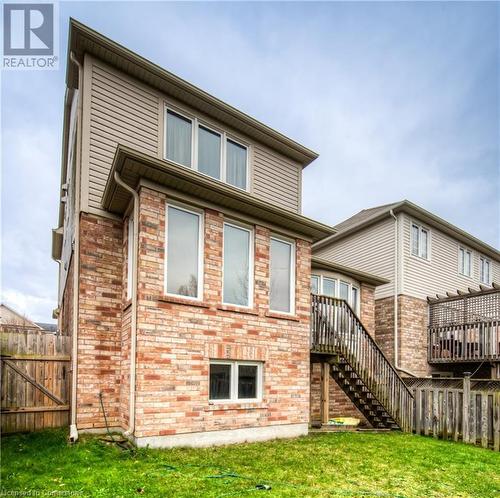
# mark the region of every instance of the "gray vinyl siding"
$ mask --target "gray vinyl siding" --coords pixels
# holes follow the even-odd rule
[[[428,227],[430,234],[430,257],[428,261],[411,255],[411,222],[419,223],[418,219],[412,218],[405,214],[402,218],[403,228],[403,284],[402,293],[423,299],[428,296],[450,292],[454,293],[457,289],[465,291],[470,287],[477,289],[480,283],[480,275],[479,260],[481,254],[435,228]],[[470,278],[459,274],[459,257],[458,253],[460,245],[472,251],[472,274]],[[492,281],[500,282],[500,263],[488,258],[491,262],[492,274]]]
[[[374,274],[381,277],[389,279],[391,283],[376,287],[376,299],[392,296],[393,292],[395,246],[394,233],[394,221],[391,217],[366,228],[314,252],[314,255],[327,260]]]
[[[122,144],[156,157],[163,157],[163,122],[164,103],[173,99],[168,99],[153,88],[149,88],[130,77],[95,59],[91,59],[89,67],[90,75],[90,95],[88,109],[89,118],[88,157],[88,207],[100,209],[102,197],[117,145]],[[280,207],[296,212],[301,212],[301,181],[302,169],[300,165],[292,160],[257,143],[253,143],[246,137],[241,137],[250,147],[250,176],[252,180],[251,191],[257,197]],[[188,115],[197,116],[202,120],[208,121],[202,114],[191,108],[187,108]],[[234,134],[232,130],[225,127],[219,123],[213,123],[214,127]],[[181,109],[182,105],[175,102]]]
[[[101,200],[117,145],[125,145],[157,157],[159,149],[159,122],[158,118],[159,98],[154,92],[150,92],[141,85],[137,84],[131,79],[98,62],[94,62],[91,67],[90,126],[88,200],[90,207],[101,208]]]
[[[253,146],[253,194],[262,199],[289,210],[296,212],[301,212],[300,204],[301,194],[300,189],[302,170],[299,164],[271,152],[257,145]]]

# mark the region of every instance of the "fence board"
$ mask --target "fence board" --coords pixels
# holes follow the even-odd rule
[[[469,444],[476,444],[485,448],[490,448],[496,451],[500,451],[500,390],[497,381],[471,379],[467,377],[463,379],[407,379],[415,399],[412,426],[415,433],[447,440],[462,441]]]
[[[0,332],[1,354],[1,418],[0,429],[2,433],[21,432],[68,425],[69,417],[69,377],[68,372],[70,356],[70,337],[51,334],[34,330],[11,329],[2,327]]]

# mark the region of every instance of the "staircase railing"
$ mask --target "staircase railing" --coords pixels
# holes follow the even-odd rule
[[[412,431],[413,398],[412,394],[394,368],[346,301],[325,296],[312,295],[311,338],[311,351],[335,354],[340,354],[349,364],[373,395],[392,417],[403,431]]]

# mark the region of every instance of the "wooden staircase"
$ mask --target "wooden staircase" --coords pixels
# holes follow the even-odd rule
[[[312,295],[311,338],[311,353],[321,357],[322,362],[328,364],[330,373],[337,383],[372,425],[377,428],[399,429],[411,432],[413,403],[413,396],[393,366],[364,327],[357,316],[345,301],[325,296]]]

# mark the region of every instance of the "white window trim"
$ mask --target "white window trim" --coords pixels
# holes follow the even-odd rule
[[[133,234],[134,230],[133,223],[133,212],[131,212],[129,216],[127,228],[127,279],[126,298],[127,300],[131,299],[132,295],[132,289],[133,281],[132,283],[133,269],[133,251],[134,239]]]
[[[269,290],[269,308],[271,312],[287,315],[295,315],[295,297],[296,275],[296,271],[295,266],[296,258],[295,254],[296,250],[296,246],[295,241],[281,236],[272,234],[269,241],[275,240],[280,242],[285,243],[291,246],[290,257],[290,269],[291,267],[290,276],[290,311],[288,312],[277,310],[273,310],[271,306],[270,289]],[[269,258],[269,285],[271,285],[271,243],[268,250],[270,251]]]
[[[412,220],[410,222],[410,256],[417,259],[430,262],[431,260],[431,230],[426,226],[416,221]],[[413,228],[414,226],[418,228],[418,254],[413,254],[413,239],[414,241]],[[427,234],[427,257],[422,255],[422,231],[425,231]]]
[[[223,242],[222,253],[223,257],[222,268],[222,304],[246,309],[253,308],[254,280],[254,231],[252,227],[232,220],[226,220],[223,224]],[[224,228],[227,225],[239,229],[247,231],[249,234],[249,263],[248,286],[248,305],[240,305],[226,302],[224,298],[224,267],[225,269],[224,250],[225,245]]]
[[[479,258],[479,279],[481,283],[487,285],[491,285],[492,283],[492,261],[488,258],[484,256],[480,255]],[[489,266],[488,277],[487,281],[481,278],[483,263],[487,262]]]
[[[473,265],[474,267],[473,258],[473,251],[464,246],[460,245],[459,244],[457,253],[458,257],[458,272],[459,276],[471,279],[473,279]],[[470,255],[470,272],[469,274],[462,272],[461,259],[461,253],[462,249],[464,252],[464,271],[465,269],[465,253],[469,253]]]
[[[319,279],[318,286],[319,295],[322,295],[328,297],[332,297],[324,295],[324,286],[323,288],[324,279],[331,280],[335,282],[335,296],[332,296],[336,299],[340,299],[340,283],[348,285],[348,290],[349,298],[346,302],[352,307],[352,290],[355,288],[358,292],[358,302],[355,311],[359,317],[360,311],[360,287],[349,282],[340,279],[335,277],[326,276],[321,274],[311,273],[311,278],[315,277]]]
[[[239,190],[246,192],[250,192],[250,145],[233,135],[215,127],[204,121],[197,118],[196,116],[190,115],[179,109],[165,102],[163,124],[164,128],[163,147],[163,159],[168,161],[181,167],[190,169],[196,171],[206,177],[223,183]],[[191,167],[187,166],[172,160],[167,157],[167,116],[168,110],[190,121],[192,126],[191,149]],[[221,178],[217,179],[198,170],[198,131],[200,126],[204,127],[220,135],[221,139],[220,172]],[[246,150],[246,188],[244,189],[231,184],[226,181],[227,166],[226,161],[226,157],[227,139],[245,148]]]
[[[204,211],[179,203],[168,200],[165,204],[165,219],[164,250],[164,295],[195,301],[203,301],[204,277]],[[181,295],[181,294],[170,293],[167,291],[168,287],[167,283],[168,279],[168,270],[167,272],[168,260],[167,254],[168,248],[168,208],[170,207],[181,210],[198,216],[199,223],[198,258],[198,280],[197,297]]]
[[[251,361],[221,360],[210,360],[209,365],[215,364],[228,365],[231,367],[230,374],[230,398],[224,399],[211,399],[209,396],[209,402],[213,404],[222,403],[239,403],[258,402],[262,400],[263,392],[263,362]],[[245,365],[257,367],[257,390],[256,388],[257,397],[253,398],[238,398],[238,372],[239,366],[245,366]],[[209,370],[209,377],[208,381],[210,385],[210,367]],[[209,384],[208,394],[210,397],[210,386]]]

